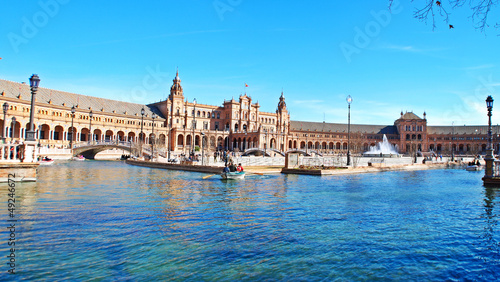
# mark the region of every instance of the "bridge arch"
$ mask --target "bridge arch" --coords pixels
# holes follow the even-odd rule
[[[306,156],[310,156],[310,154],[308,151],[306,154],[306,151],[301,149],[289,149],[291,150],[287,150],[285,153],[285,154],[292,153],[298,153]]]
[[[77,144],[73,150],[73,156],[80,155],[81,155],[88,159],[94,159],[95,157],[98,153],[106,150],[115,148],[131,152],[131,144],[127,142],[118,143],[110,143],[102,142],[105,144],[87,144],[89,143],[83,144]],[[144,152],[143,152],[143,154],[148,154]]]
[[[263,149],[257,148],[250,148],[246,150],[242,153],[242,156],[255,155],[260,156],[264,155],[266,156],[270,156],[268,152]]]

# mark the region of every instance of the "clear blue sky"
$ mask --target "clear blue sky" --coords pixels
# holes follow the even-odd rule
[[[27,80],[32,73],[40,74],[41,86],[75,93],[146,104],[166,99],[178,66],[186,98],[204,104],[221,105],[224,99],[236,98],[245,92],[260,103],[262,111],[275,112],[282,87],[293,120],[347,123],[346,95],[353,96],[351,122],[366,124],[392,124],[401,111],[413,111],[420,117],[425,110],[430,125],[487,124],[484,98],[490,93],[498,101],[494,109],[493,124],[500,123],[500,80],[499,31],[492,28],[483,33],[474,29],[468,9],[454,10],[449,22],[456,28],[451,29],[438,18],[436,30],[412,17],[416,4],[403,0],[387,18],[387,1],[263,1],[259,0],[155,1],[110,1],[42,0],[35,1],[3,1],[0,5],[3,14],[0,18],[0,78],[19,82]]]

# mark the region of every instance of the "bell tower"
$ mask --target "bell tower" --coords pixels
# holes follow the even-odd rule
[[[282,90],[276,111],[277,117],[277,131],[280,132],[286,132],[288,131],[289,119],[289,114],[287,110],[285,99],[284,95]]]
[[[181,81],[178,74],[178,69],[176,72],[176,76],[173,80],[173,85],[171,86],[169,98],[172,102],[174,99],[175,98],[181,98],[179,99],[183,100],[183,90],[181,85]]]
[[[175,78],[173,80],[173,84],[170,89],[170,94],[168,98],[167,105],[168,110],[169,122],[172,128],[179,128],[183,126],[183,121],[185,114],[185,105],[184,100],[183,89],[181,85],[181,80],[177,69]]]

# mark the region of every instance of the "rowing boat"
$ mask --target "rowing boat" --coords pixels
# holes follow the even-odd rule
[[[241,172],[225,172],[221,173],[221,175],[222,179],[244,179],[245,175],[245,172],[243,171]]]

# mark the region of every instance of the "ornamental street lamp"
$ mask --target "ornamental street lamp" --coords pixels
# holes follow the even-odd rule
[[[195,121],[196,115],[196,105],[197,101],[196,98],[194,98],[193,103],[194,106],[193,111],[193,115],[192,128],[193,132],[192,136],[191,145],[193,160],[194,158],[195,135],[196,119]]]
[[[201,134],[202,138],[201,142],[202,142],[202,166],[204,165],[204,149],[205,137],[205,133],[202,132]]]
[[[3,115],[4,113],[3,120],[2,136],[2,140],[4,144],[5,143],[6,137],[6,116],[9,106],[7,102],[6,101],[3,105]]]
[[[32,97],[31,95],[30,121],[30,128],[26,133],[26,141],[36,141],[35,137],[34,124],[35,99],[35,96],[39,85],[40,79],[37,74],[33,74],[30,78],[30,84]]]
[[[143,137],[144,139],[143,127],[143,123],[145,112],[144,106],[141,110],[141,129],[139,141],[140,146],[140,150],[139,157],[143,156],[142,155]]]
[[[74,123],[73,123],[75,115],[76,109],[74,105],[71,109],[71,115],[72,119],[71,126],[71,130],[70,145],[70,149],[73,150],[73,146],[74,130],[74,126],[73,128]]]
[[[13,140],[15,137],[15,132],[16,122],[16,118],[14,117],[12,118],[11,131],[11,139]]]
[[[267,147],[268,137],[268,133],[267,129],[264,129],[265,133],[265,141],[264,148],[265,146],[265,151],[264,158],[267,154]]]
[[[451,160],[453,163],[454,159],[454,143],[453,141],[455,137],[454,136],[454,120],[452,123],[452,132],[451,143],[450,141],[451,145]]]
[[[307,137],[308,139],[308,134],[305,134],[306,140],[306,145],[305,143],[306,151],[306,157],[308,154],[308,141]]]
[[[348,145],[347,160],[347,164],[345,165],[349,166],[351,163],[350,143],[350,106],[352,102],[352,98],[349,94],[346,99],[348,106]]]
[[[492,138],[491,118],[492,114],[493,102],[494,101],[491,95],[487,97],[486,101],[488,113],[488,139],[487,150],[485,158],[486,164],[485,174],[485,178],[489,178],[493,177],[493,163],[494,157],[493,159]]]
[[[171,136],[171,118],[167,115],[168,130],[168,140],[166,145],[167,145],[168,154],[167,155],[167,162],[170,161],[170,152]]]
[[[152,150],[151,159],[153,162],[154,156],[154,145],[155,141],[154,128],[154,121],[156,117],[156,115],[154,112],[152,115],[152,137],[151,135],[152,139],[151,143],[152,145]]]
[[[92,110],[90,110],[89,115],[89,141],[91,145],[93,143],[93,139],[92,126],[91,128],[92,124],[93,114]]]

